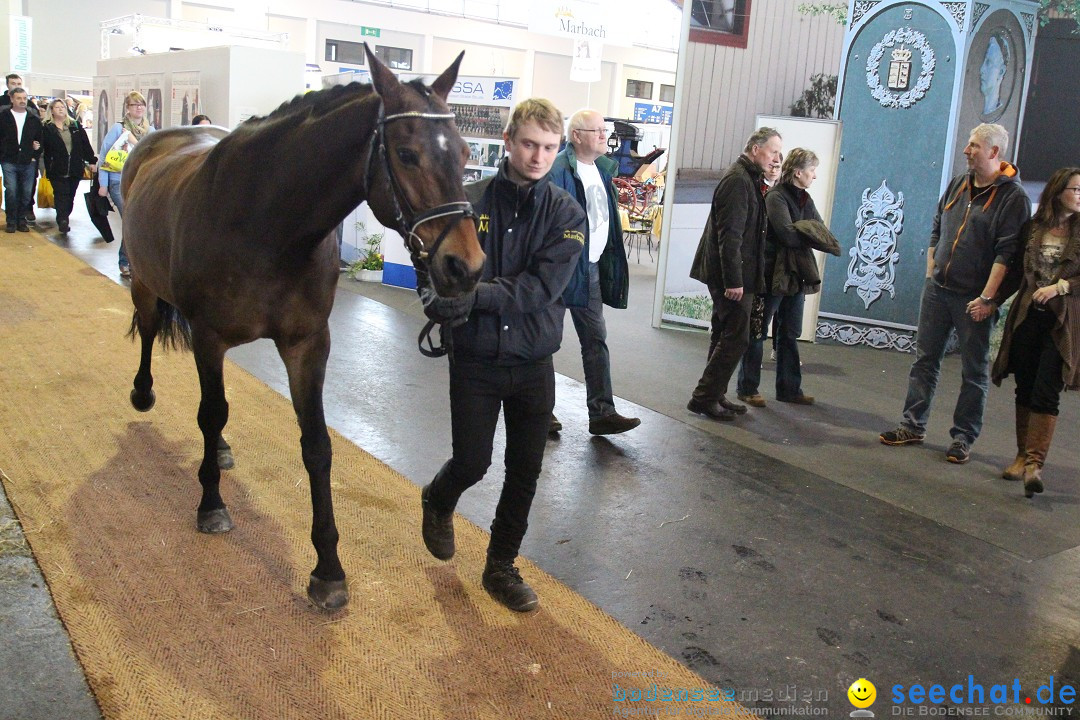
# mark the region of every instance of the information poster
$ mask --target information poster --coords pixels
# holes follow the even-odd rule
[[[119,75],[115,76],[113,94],[114,107],[113,108],[113,122],[121,121],[124,116],[125,112],[125,103],[127,95],[131,92],[137,89],[137,76],[133,74],[131,75]]]
[[[105,136],[115,120],[113,112],[113,104],[110,98],[110,78],[106,76],[93,76],[94,130],[90,140],[94,143],[95,152],[99,151]]]
[[[149,74],[139,74],[138,79],[138,89],[146,99],[146,119],[156,131],[163,128],[164,109],[163,84],[164,75],[160,73],[151,73]]]
[[[200,106],[200,71],[186,71],[172,73],[170,116],[170,126],[182,126],[189,125],[193,117],[203,112]]]

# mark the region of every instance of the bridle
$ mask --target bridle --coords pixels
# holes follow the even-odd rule
[[[418,213],[414,210],[396,177],[388,155],[385,139],[385,126],[389,123],[401,119],[412,118],[428,120],[451,120],[455,118],[454,113],[438,113],[414,111],[404,112],[386,116],[384,103],[380,100],[378,119],[371,138],[365,173],[365,184],[370,194],[374,173],[377,166],[374,160],[377,154],[391,185],[390,195],[394,216],[395,229],[402,235],[414,266],[418,272],[425,270],[428,259],[435,256],[440,245],[452,229],[462,220],[476,217],[471,204],[466,201],[449,202]],[[415,231],[424,223],[445,217],[456,217],[455,221],[447,222],[430,249],[425,249],[423,241]]]

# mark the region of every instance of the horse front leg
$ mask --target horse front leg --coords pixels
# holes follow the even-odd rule
[[[132,281],[131,293],[135,311],[129,335],[138,334],[141,342],[140,364],[133,383],[133,388],[130,394],[130,402],[135,409],[141,412],[147,412],[155,405],[156,397],[153,388],[153,379],[151,368],[153,345],[160,328],[161,319],[157,304],[157,296],[136,279]]]
[[[203,436],[204,451],[198,474],[202,490],[202,498],[197,511],[197,527],[200,532],[216,534],[232,530],[233,523],[219,492],[220,471],[218,454],[222,431],[228,420],[228,404],[225,397],[223,378],[223,363],[226,347],[214,333],[193,329],[193,349],[200,382],[201,398],[198,413],[198,424]]]
[[[287,369],[292,400],[300,428],[303,461],[309,476],[313,510],[312,541],[318,557],[318,562],[310,577],[307,592],[312,601],[322,609],[342,608],[349,600],[345,574],[337,554],[338,532],[334,518],[330,481],[332,450],[326,426],[323,405],[323,386],[330,345],[329,328],[324,326],[322,330],[299,343],[286,347],[279,343],[278,349]]]

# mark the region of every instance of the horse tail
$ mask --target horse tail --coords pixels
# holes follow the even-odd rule
[[[157,298],[157,309],[160,320],[158,338],[161,346],[166,349],[171,348],[175,350],[191,350],[191,331],[189,323],[178,309],[162,299]],[[139,315],[138,308],[133,314],[130,327],[126,335],[133,340],[139,333],[138,323]]]

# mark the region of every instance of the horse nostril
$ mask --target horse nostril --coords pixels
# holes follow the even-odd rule
[[[460,283],[469,278],[472,274],[467,265],[462,259],[455,255],[448,255],[445,259],[444,267],[447,275],[447,279],[454,283]]]

